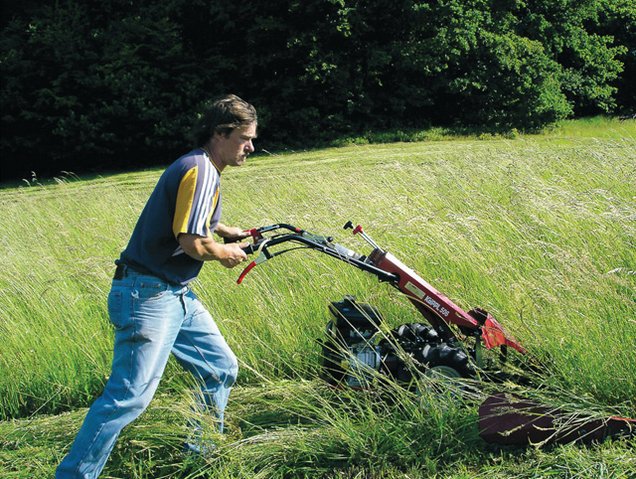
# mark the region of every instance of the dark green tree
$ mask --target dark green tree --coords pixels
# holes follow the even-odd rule
[[[635,0],[256,0],[245,2],[104,0],[100,1],[60,0],[54,3],[22,2],[6,9],[1,21],[0,60],[3,175],[54,174],[64,169],[76,171],[166,163],[188,147],[187,135],[197,111],[211,98],[223,93],[234,92],[255,104],[259,109],[262,147],[298,146],[309,147],[337,136],[384,129],[422,128],[432,124],[482,127],[496,130],[540,128],[573,113],[578,115],[614,111],[617,99],[622,110],[634,110],[635,46]]]
[[[130,2],[77,2],[69,1],[41,7],[36,15],[9,20],[3,31],[1,43],[3,83],[0,92],[2,103],[2,135],[1,146],[4,158],[12,158],[6,167],[9,171],[27,163],[38,172],[52,173],[74,168],[85,171],[93,166],[117,168],[131,162],[140,165],[166,161],[182,146],[184,134],[190,126],[192,107],[201,100],[202,84],[195,59],[184,50],[180,30],[160,6],[141,8]]]
[[[634,115],[636,112],[636,74],[636,0],[602,0],[597,22],[590,24],[589,29],[605,37],[609,36],[614,39],[614,44],[623,47],[622,51],[615,58],[623,63],[623,70],[618,77],[611,85],[617,88],[616,100],[620,113]]]

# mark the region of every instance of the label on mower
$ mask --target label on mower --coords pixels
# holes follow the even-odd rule
[[[422,290],[412,283],[410,282],[406,282],[405,286],[404,286],[408,291],[412,293],[418,298],[422,300],[423,300],[426,295]]]
[[[440,303],[433,298],[429,296],[423,291],[414,284],[410,282],[406,282],[404,286],[408,291],[414,294],[417,298],[421,300],[425,303],[432,309],[437,312],[444,317],[448,317],[450,311],[444,307],[442,307]]]

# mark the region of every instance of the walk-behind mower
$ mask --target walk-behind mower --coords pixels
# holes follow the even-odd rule
[[[373,370],[388,374],[402,384],[411,384],[413,365],[426,374],[440,374],[451,377],[473,377],[476,372],[475,366],[483,367],[482,349],[499,348],[501,357],[505,356],[508,346],[525,355],[525,349],[507,334],[491,314],[477,307],[466,312],[391,254],[380,247],[366,234],[361,226],[355,226],[349,221],[343,228],[353,230],[353,235],[359,235],[374,248],[368,256],[363,256],[333,241],[333,237],[319,236],[287,224],[277,224],[249,230],[254,242],[245,249],[249,253],[258,253],[257,258],[248,265],[238,279],[239,284],[253,267],[276,256],[301,247],[314,249],[377,276],[380,281],[387,282],[405,295],[429,324],[411,323],[402,325],[387,333],[381,333],[382,316],[372,305],[357,303],[353,296],[346,296],[343,300],[331,303],[330,308],[334,318],[328,323],[323,348],[324,377],[331,383],[359,387],[363,386],[366,371]],[[293,247],[280,249],[277,245],[295,243]]]
[[[382,327],[382,316],[376,308],[368,304],[358,303],[352,295],[332,303],[329,308],[334,318],[327,324],[326,337],[322,342],[323,376],[331,385],[364,388],[369,386],[374,375],[386,375],[406,387],[413,387],[413,373],[453,378],[506,379],[500,368],[485,373],[483,350],[499,350],[494,356],[505,360],[508,348],[513,348],[524,359],[526,351],[515,339],[508,335],[491,314],[479,307],[465,311],[390,253],[381,248],[359,225],[355,227],[350,220],[343,226],[363,238],[373,249],[367,257],[333,242],[333,237],[317,235],[288,224],[276,224],[248,230],[254,242],[245,248],[246,253],[258,255],[244,270],[236,282],[240,284],[254,267],[281,254],[301,248],[314,249],[376,276],[404,294],[429,324],[413,323],[404,324],[387,332]],[[636,420],[623,418],[586,418],[578,414],[574,425],[567,414],[518,397],[497,394],[487,398],[479,408],[481,436],[488,442],[519,445],[542,442],[566,442],[604,439],[608,435],[635,434]]]

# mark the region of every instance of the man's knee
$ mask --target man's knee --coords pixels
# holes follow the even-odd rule
[[[149,393],[145,393],[147,394],[142,394],[133,398],[131,402],[130,407],[135,413],[140,414],[146,410],[150,403],[154,395]]]
[[[102,396],[96,401],[92,407],[98,410],[112,418],[122,422],[122,427],[133,421],[138,417],[146,410],[152,399],[153,395],[147,391],[145,392],[137,391],[131,387],[125,397],[114,397],[108,389],[103,392]]]

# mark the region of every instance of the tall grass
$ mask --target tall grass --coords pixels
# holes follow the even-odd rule
[[[633,121],[576,127],[570,124],[547,135],[358,146],[253,158],[247,166],[223,173],[224,222],[249,227],[284,221],[318,233],[328,234],[359,251],[366,247],[339,228],[349,219],[359,222],[381,244],[466,309],[478,305],[490,310],[521,343],[549,366],[546,388],[564,392],[563,403],[577,400],[591,409],[634,416],[636,410],[636,131]],[[406,395],[396,402],[401,407],[379,407],[375,397],[343,392],[336,401],[315,380],[319,367],[319,345],[328,317],[327,304],[349,293],[378,307],[391,326],[420,320],[404,298],[368,275],[315,252],[297,251],[258,266],[239,287],[234,282],[239,272],[208,264],[194,287],[213,314],[242,363],[239,385],[230,405],[230,438],[220,440],[226,447],[214,462],[190,465],[176,454],[179,429],[157,446],[141,441],[149,456],[131,455],[147,471],[174,461],[170,474],[244,477],[310,477],[408,477],[409,470],[444,477],[478,477],[489,452],[465,452],[476,444],[476,432],[468,430],[475,417],[459,402],[427,400]],[[0,419],[66,411],[90,404],[109,374],[112,335],[104,304],[114,263],[161,171],[153,170],[86,181],[65,181],[45,186],[36,185],[0,190],[2,256],[0,286]],[[180,422],[174,416],[151,413],[131,434],[148,424],[151,439]],[[188,380],[172,362],[159,393],[181,393]],[[147,477],[126,459],[121,455],[115,462],[126,477]],[[554,458],[535,452],[531,462],[548,466]],[[499,469],[493,465],[491,475],[515,470],[515,458]],[[26,438],[11,440],[17,449],[38,440]],[[568,464],[576,464],[576,450],[564,449]],[[438,464],[455,467],[459,475],[449,476]],[[626,452],[621,448],[604,452],[610,458]],[[534,477],[519,466],[519,477]],[[43,419],[31,419],[42,428]]]

